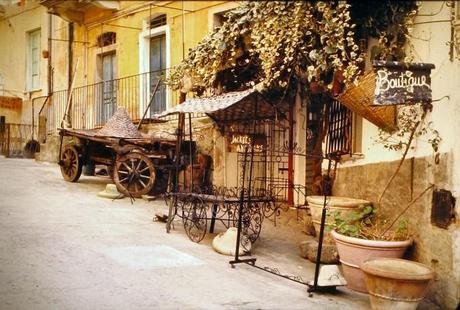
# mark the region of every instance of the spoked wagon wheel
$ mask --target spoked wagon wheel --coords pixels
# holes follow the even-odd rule
[[[155,179],[155,168],[153,163],[146,155],[136,152],[131,152],[126,155],[121,157],[116,160],[114,174],[114,181],[118,190],[126,195],[130,195],[137,198],[150,192],[154,185]]]
[[[182,218],[184,226],[185,231],[188,237],[194,242],[199,243],[204,237],[206,233],[207,229],[207,206],[200,198],[195,198],[184,203],[182,211]]]
[[[67,145],[61,154],[61,158],[59,163],[60,165],[61,173],[63,177],[66,181],[73,182],[77,182],[81,175],[82,171],[82,167],[81,154],[78,148],[74,145]]]
[[[260,203],[251,203],[249,208],[246,202],[243,207],[244,212],[242,218],[242,234],[248,237],[252,244],[258,239],[261,230],[263,217],[261,205]],[[235,208],[234,217],[234,224],[236,228],[238,225],[239,209],[239,205]]]

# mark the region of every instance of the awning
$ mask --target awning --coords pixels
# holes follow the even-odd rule
[[[155,116],[162,117],[173,114],[184,113],[204,113],[217,122],[231,122],[255,119],[261,120],[266,119],[272,119],[276,117],[277,109],[270,103],[255,89],[249,89],[244,91],[226,93],[221,95],[204,98],[194,98],[186,100],[185,102],[163,112]]]

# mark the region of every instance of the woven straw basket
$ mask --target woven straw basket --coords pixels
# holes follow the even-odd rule
[[[372,106],[374,97],[375,87],[375,75],[374,71],[369,71],[361,78],[357,86],[355,85],[350,86],[346,91],[337,97],[337,100],[346,106],[351,110],[374,124],[383,130],[390,131],[394,130],[396,126],[396,106]]]

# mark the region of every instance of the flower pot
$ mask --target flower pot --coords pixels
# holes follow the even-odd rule
[[[368,240],[345,236],[334,231],[330,232],[336,243],[345,279],[347,280],[349,288],[360,292],[367,293],[367,290],[364,277],[364,273],[361,269],[361,265],[367,260],[373,258],[401,258],[408,247],[412,244],[412,240],[396,241]]]
[[[330,214],[336,211],[340,211],[342,216],[346,217],[348,213],[359,210],[365,206],[370,205],[372,203],[366,200],[335,196],[327,196],[327,204],[328,210],[326,214]],[[324,204],[324,196],[307,196],[307,201],[310,208],[312,219],[316,234],[318,237],[320,230],[320,226],[323,206]],[[334,241],[330,234],[330,228],[332,230],[331,221],[326,218],[325,228],[323,242],[327,244],[334,244]]]
[[[364,272],[368,291],[369,291],[371,306],[373,310],[388,309],[409,310],[416,309],[419,302],[425,296],[426,290],[430,281],[434,275],[434,271],[429,267],[419,263],[402,259],[388,258],[378,258],[368,260],[361,265]]]

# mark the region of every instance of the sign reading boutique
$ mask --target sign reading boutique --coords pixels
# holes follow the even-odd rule
[[[376,75],[376,80],[374,101],[374,105],[386,105],[422,103],[431,103],[432,99],[431,84],[431,79],[430,75],[431,71],[435,67],[433,64],[419,63],[414,63],[408,64],[400,62],[386,61],[374,61],[373,64]]]

